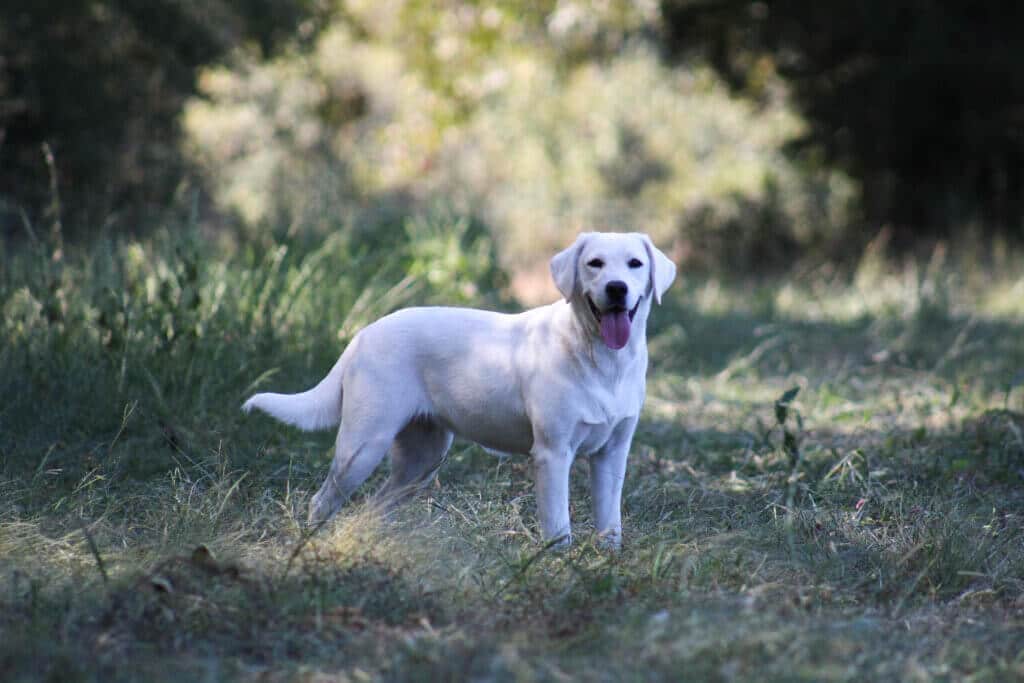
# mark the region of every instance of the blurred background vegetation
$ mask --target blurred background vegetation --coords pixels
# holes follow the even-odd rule
[[[491,235],[502,268],[524,276],[521,290],[529,296],[529,268],[582,227],[646,229],[689,267],[763,269],[790,265],[803,256],[838,258],[860,251],[882,229],[896,249],[966,234],[1001,240],[1020,238],[1024,200],[1024,45],[1015,34],[1024,10],[1011,2],[961,9],[930,3],[712,0],[428,2],[424,0],[95,1],[12,0],[0,7],[0,233],[10,245],[56,222],[67,238],[148,233],[174,211],[190,211],[211,234],[322,236],[345,226],[371,242],[391,238],[374,232],[428,209],[452,210]]]
[[[0,493],[0,681],[230,680],[530,680],[575,679],[720,680],[1024,680],[1024,248],[1024,40],[1024,10],[1013,4],[756,2],[732,0],[513,0],[489,3],[400,0],[3,0],[0,4]],[[546,261],[580,229],[645,229],[683,268],[647,330],[652,362],[647,399],[624,487],[628,546],[613,557],[592,548],[585,458],[574,469],[573,517],[582,542],[564,555],[538,549],[528,460],[495,460],[475,446],[457,444],[436,488],[386,526],[353,505],[332,529],[311,539],[300,523],[331,458],[332,433],[303,434],[237,408],[253,391],[301,391],[320,379],[359,328],[401,306],[444,303],[510,310],[555,299]]]

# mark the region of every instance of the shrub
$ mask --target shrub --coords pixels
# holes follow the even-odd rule
[[[710,69],[695,63],[671,70],[642,42],[599,59],[565,58],[550,42],[494,41],[462,61],[452,56],[452,73],[440,82],[393,33],[356,32],[340,19],[324,32],[309,52],[289,54],[270,61],[207,71],[199,83],[203,98],[190,102],[184,121],[194,159],[207,171],[217,203],[253,227],[270,224],[324,232],[344,217],[402,213],[419,204],[441,201],[488,223],[505,265],[516,269],[564,244],[580,228],[642,229],[706,263],[739,265],[792,259],[791,249],[805,249],[824,242],[848,221],[857,190],[849,180],[808,161],[792,161],[781,149],[802,130],[803,122],[789,109],[781,86],[760,106],[733,96]]]

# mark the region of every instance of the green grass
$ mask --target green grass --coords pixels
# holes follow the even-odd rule
[[[467,223],[437,215],[375,233],[388,250],[366,247],[372,236],[347,226],[321,245],[293,239],[221,249],[190,230],[166,231],[143,243],[105,242],[55,258],[43,244],[6,254],[0,282],[0,677],[9,681],[210,680],[1005,680],[1024,677],[1024,312],[1020,261],[987,273],[967,260],[891,270],[867,258],[855,278],[815,271],[783,281],[735,282],[681,278],[653,320],[648,398],[624,488],[625,545],[616,555],[592,543],[585,459],[573,469],[573,514],[580,541],[567,552],[547,552],[538,540],[529,464],[524,457],[498,461],[474,446],[457,443],[435,487],[384,520],[360,503],[385,474],[380,472],[331,526],[308,538],[299,521],[328,464],[333,434],[305,434],[237,409],[256,387],[299,391],[320,378],[358,327],[399,305],[442,301],[507,307],[483,236]]]

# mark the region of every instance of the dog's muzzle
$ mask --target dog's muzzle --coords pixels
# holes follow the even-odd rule
[[[591,311],[598,323],[600,334],[605,345],[612,350],[618,350],[624,347],[629,341],[631,330],[631,325],[643,297],[639,297],[633,308],[629,311],[623,306],[611,306],[602,312],[596,305],[591,297],[587,294],[586,298]]]

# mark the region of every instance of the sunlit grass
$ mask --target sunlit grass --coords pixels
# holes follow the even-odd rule
[[[593,543],[584,459],[573,471],[573,513],[579,541],[565,553],[544,549],[536,529],[530,464],[523,457],[498,460],[474,446],[457,443],[436,484],[405,506],[384,515],[365,502],[384,474],[376,475],[332,524],[312,536],[301,522],[330,457],[332,434],[305,434],[237,411],[242,398],[256,387],[298,391],[320,378],[355,330],[396,306],[441,301],[509,306],[496,292],[505,286],[468,222],[436,215],[388,228],[394,246],[382,252],[361,248],[357,232],[345,231],[319,245],[290,240],[218,250],[187,230],[136,243],[112,242],[54,259],[43,246],[14,255],[0,277],[0,386],[8,400],[0,411],[0,664],[7,680],[361,679],[830,680],[961,678],[1003,680],[1024,674],[1022,667],[1024,402],[1020,270],[980,273],[967,262],[865,265],[851,277],[819,272],[780,280],[698,279],[685,274],[652,320],[648,397],[625,486],[625,548],[611,555]],[[799,388],[780,414],[774,403],[790,388]]]

